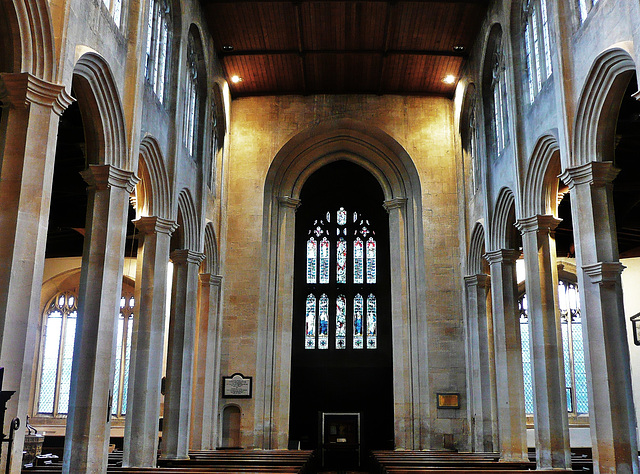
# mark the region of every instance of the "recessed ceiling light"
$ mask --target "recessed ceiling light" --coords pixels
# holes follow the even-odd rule
[[[243,80],[240,76],[236,75],[234,75],[231,77],[231,81],[235,84],[236,84],[242,81]]]
[[[447,84],[451,84],[455,83],[456,79],[457,78],[453,75],[446,75],[442,80],[443,82]]]
[[[453,47],[453,50],[457,52],[461,52],[465,50],[465,47],[461,45],[457,45]]]
[[[235,48],[231,45],[223,45],[222,48],[222,50],[226,52],[233,51],[234,49]]]

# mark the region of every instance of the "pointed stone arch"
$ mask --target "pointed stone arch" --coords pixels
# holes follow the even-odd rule
[[[438,422],[435,418],[435,397],[429,396],[428,383],[427,345],[424,336],[427,330],[425,269],[420,179],[411,157],[394,139],[381,130],[351,119],[337,119],[308,129],[291,138],[276,155],[267,174],[264,192],[261,285],[258,327],[263,328],[258,332],[255,402],[254,443],[263,448],[286,448],[288,440],[289,416],[289,371],[291,364],[291,342],[293,275],[288,269],[293,268],[295,210],[299,203],[300,192],[307,178],[322,166],[337,160],[346,160],[360,165],[375,177],[383,190],[386,208],[389,213],[390,240],[398,244],[391,246],[391,260],[394,264],[391,281],[394,358],[395,446],[413,449],[430,447],[430,432],[438,432]]]
[[[178,197],[178,212],[177,221],[180,226],[177,233],[180,238],[179,248],[187,249],[198,252],[200,248],[200,228],[198,216],[192,195],[189,189],[185,188],[180,193]]]
[[[559,145],[555,133],[549,132],[542,135],[536,142],[526,173],[523,187],[521,215],[527,217],[535,215],[556,215],[557,208],[558,177],[560,173]]]
[[[126,135],[124,114],[119,92],[110,67],[103,57],[94,52],[87,52],[79,58],[74,69],[73,78],[73,86],[82,115],[85,132],[87,151],[87,157],[90,164],[108,164],[122,170],[131,170],[131,162],[126,144]]]
[[[56,78],[56,58],[54,44],[54,36],[48,0],[15,0],[2,2],[0,6],[0,15],[4,24],[2,26],[11,37],[10,43],[0,43],[4,53],[10,55],[5,64],[0,64],[0,72],[27,72],[38,78],[48,82],[54,82]]]
[[[485,232],[483,222],[478,221],[473,228],[469,245],[469,250],[467,264],[467,275],[475,275],[483,273],[488,273],[487,268],[487,263],[484,257],[485,251]]]
[[[156,139],[151,136],[146,136],[142,141],[140,145],[140,158],[138,164],[138,175],[142,178],[138,186],[142,186],[143,192],[143,202],[138,202],[138,207],[147,213],[143,215],[155,216],[169,219],[171,215],[172,202],[169,181],[160,147]]]
[[[512,249],[516,240],[517,230],[514,225],[516,221],[515,208],[515,197],[512,191],[508,187],[503,187],[499,192],[495,207],[491,224],[489,238],[490,250]]]
[[[612,113],[617,114],[617,110],[630,78],[635,70],[636,66],[631,54],[632,45],[627,43],[620,43],[601,53],[595,60],[589,72],[581,93],[576,112],[576,120],[573,147],[573,152],[566,167],[574,167],[594,161],[613,161],[615,129],[616,124],[615,120],[611,120]]]
[[[205,227],[204,238],[204,252],[206,257],[203,263],[204,266],[203,273],[209,273],[216,276],[219,272],[218,252],[217,241],[215,234],[215,230],[212,222],[208,222]]]

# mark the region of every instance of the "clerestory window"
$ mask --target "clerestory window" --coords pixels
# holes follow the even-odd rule
[[[590,12],[595,6],[598,2],[598,0],[578,0],[578,3],[580,15],[580,20],[582,24],[588,16]]]
[[[77,317],[77,293],[70,291],[64,291],[56,295],[48,304],[44,312],[44,318],[40,367],[40,379],[38,391],[37,412],[42,415],[63,416],[68,415],[71,374]],[[128,379],[133,326],[134,308],[135,302],[131,288],[123,288],[120,304],[120,311],[117,324],[117,346],[115,372],[112,396],[112,415],[119,416],[126,414]]]
[[[121,26],[122,8],[122,0],[103,0],[103,3],[111,15],[113,19],[115,24],[119,27]]]
[[[504,63],[504,55],[498,47],[494,55],[494,62],[492,70],[492,76],[491,91],[493,104],[493,119],[495,146],[498,156],[504,149],[509,139],[508,124],[508,106],[507,97],[506,74]]]
[[[579,298],[577,284],[561,279],[558,285],[558,302],[560,311],[567,406],[568,412],[577,415],[588,414],[588,402],[586,372]],[[527,308],[527,297],[525,293],[519,300],[520,324],[522,348],[524,390],[525,394],[525,410],[527,414],[533,414],[534,410],[533,398],[534,392],[532,374],[529,323]]]
[[[377,272],[377,257],[375,231],[366,216],[355,210],[341,207],[328,211],[313,221],[306,243],[306,283],[307,293],[305,309],[305,349],[323,349],[331,347],[340,350],[349,347],[355,349],[377,349],[377,305],[376,294]]]
[[[532,103],[542,88],[543,83],[551,76],[552,70],[551,58],[550,37],[546,0],[530,0],[526,7],[525,14],[525,28],[524,32],[525,48],[530,103]]]
[[[147,20],[147,33],[145,73],[145,78],[150,85],[161,103],[163,103],[165,98],[166,68],[169,52],[169,27],[170,21],[169,10],[169,6],[166,0],[151,0]]]
[[[192,36],[190,34],[187,46],[187,69],[185,100],[185,110],[183,126],[183,134],[184,144],[188,151],[189,155],[193,156],[197,133],[196,126],[196,121],[198,105],[198,74],[197,63],[198,59],[195,44]]]

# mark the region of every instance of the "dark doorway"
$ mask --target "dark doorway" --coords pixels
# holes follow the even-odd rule
[[[304,185],[301,195],[301,205],[296,214],[295,268],[290,420],[290,440],[300,441],[302,449],[318,449],[321,413],[359,413],[361,422],[361,461],[365,461],[367,450],[393,448],[393,395],[388,215],[383,207],[384,197],[379,184],[371,174],[357,165],[346,161],[338,161],[325,166],[312,175]],[[372,242],[375,248],[375,263],[371,257]],[[315,255],[315,263],[309,260],[309,255]],[[341,469],[355,466],[333,466]]]

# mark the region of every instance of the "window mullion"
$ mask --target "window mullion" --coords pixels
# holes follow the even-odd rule
[[[60,399],[60,390],[62,374],[64,351],[66,340],[67,315],[68,317],[67,311],[61,310],[62,314],[62,320],[59,344],[58,353],[58,358],[56,372],[56,376],[54,400],[52,415],[54,417],[58,416],[58,411]],[[65,298],[65,304],[66,302],[66,296]]]

